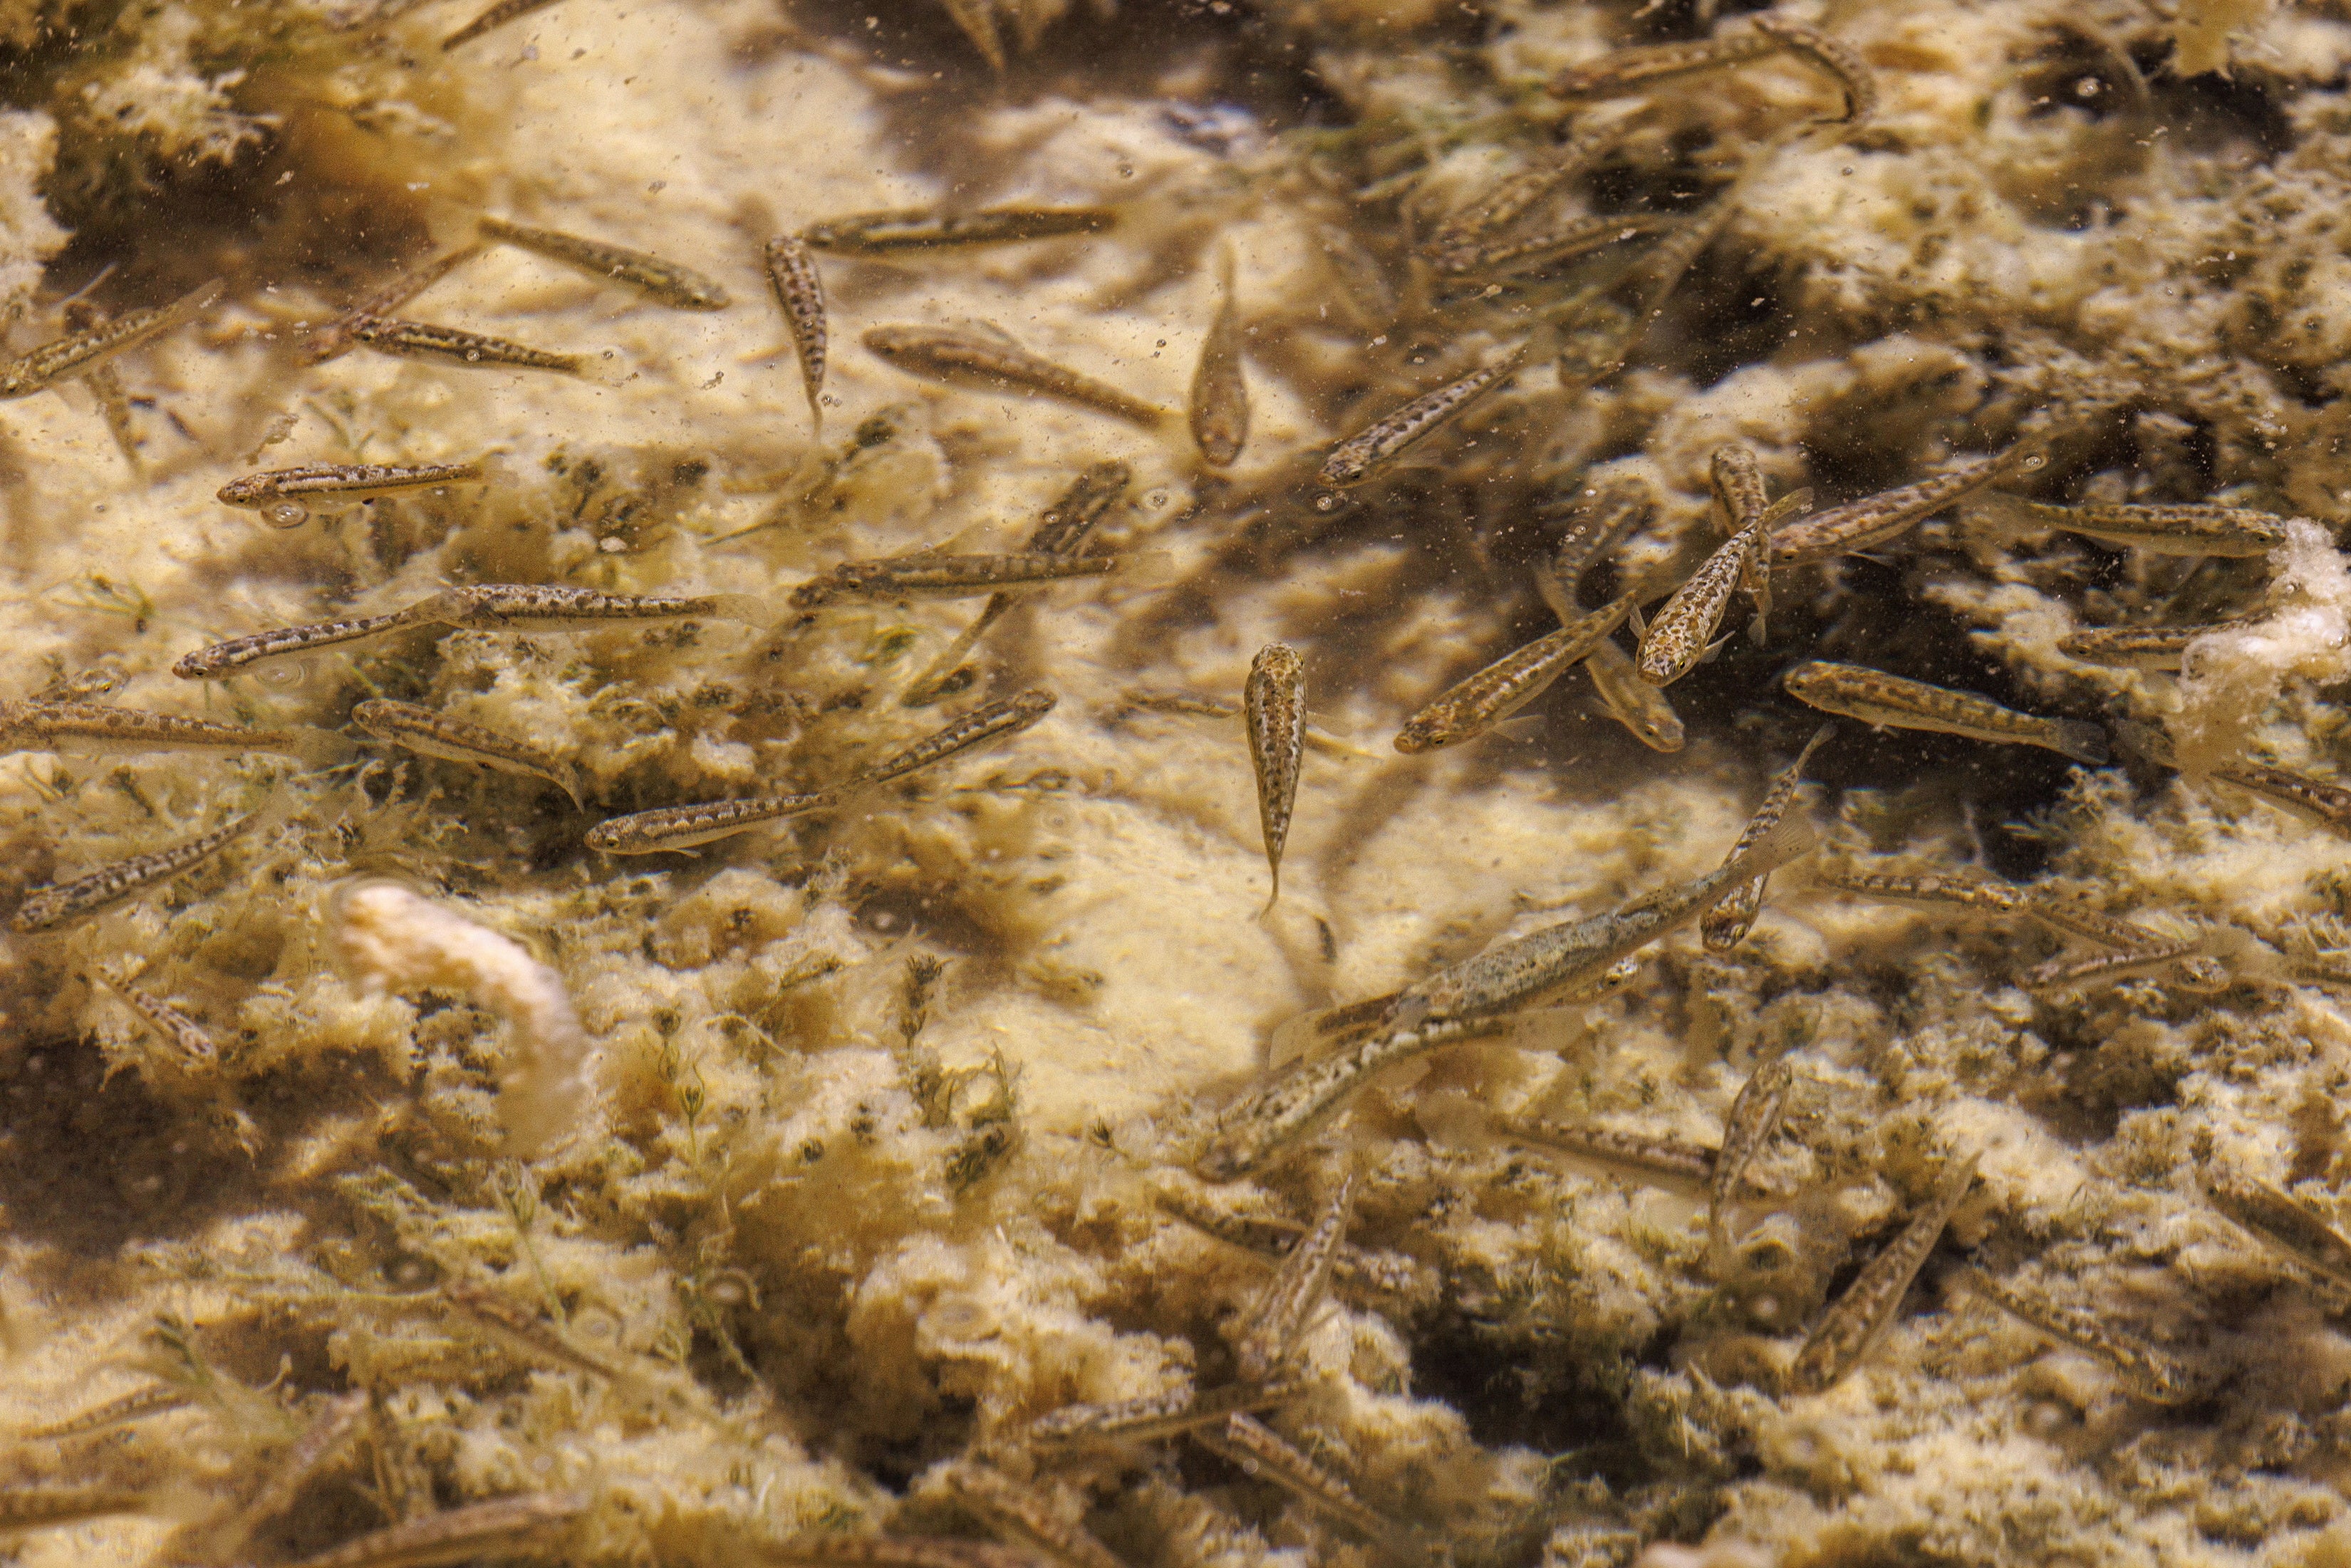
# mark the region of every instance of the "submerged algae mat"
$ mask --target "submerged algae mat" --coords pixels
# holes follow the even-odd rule
[[[827,1540],[987,1541],[1007,1485],[1065,1555],[1088,1534],[1136,1567],[1450,1552],[1463,1564],[1620,1564],[1665,1543],[1785,1564],[2337,1563],[2351,1358],[2324,1248],[2346,1170],[2344,840],[2229,782],[2260,763],[2324,784],[2340,761],[2351,583],[2339,559],[2351,23],[2328,5],[1791,0],[1838,53],[1729,46],[1719,68],[1573,102],[1545,84],[1617,48],[1748,36],[1743,6],[1336,1],[1134,9],[563,0],[444,50],[470,10],[340,0],[155,7],[0,5],[0,284],[14,355],[136,310],[225,281],[198,320],[0,409],[1,692],[294,729],[298,755],[20,750],[0,772],[5,903],[265,810],[256,831],[83,920],[6,937],[0,988],[0,1531],[26,1564],[552,1557],[580,1563],[778,1562]],[[2085,724],[2158,726],[2185,772],[1847,721],[1795,800],[1831,842],[1771,879],[1752,932],[1724,952],[1671,935],[1625,983],[1395,1067],[1261,1174],[1214,1186],[1191,1174],[1224,1108],[1249,1103],[1286,1019],[1403,988],[1488,946],[1706,873],[1820,718],[1777,685],[1802,661],[1863,666]],[[2303,519],[2268,557],[2168,556],[1959,505],[1850,554],[1774,570],[1771,615],[1672,686],[1679,749],[1654,750],[1612,716],[1580,668],[1494,732],[1414,757],[1389,741],[1424,703],[1555,624],[1537,579],[1603,496],[1636,492],[1640,524],[1588,573],[1582,603],[1661,599],[1717,549],[1712,455],[1744,444],[1772,497],[1811,486],[1814,517],[2024,442],[2001,486],[2036,503],[2222,503]],[[336,962],[336,890],[363,877],[404,883],[524,976],[551,971],[592,1049],[593,1109],[528,1164],[507,1152],[497,1091],[520,1048],[500,996],[444,977],[371,988]],[[1265,1422],[1375,1512],[1307,1502],[1227,1435],[1050,1451],[1028,1438],[1056,1410],[1235,1386],[1278,1255],[1353,1176],[1327,1305],[1302,1314]],[[1019,551],[1081,474],[1128,469],[1086,548],[1152,565],[1016,596],[937,705],[904,706],[983,601],[789,602],[848,560]],[[422,622],[193,683],[174,661],[244,632],[403,610],[457,584],[749,598],[768,613],[522,630]],[[474,238],[484,213],[689,267],[731,302],[691,310],[511,243],[468,256],[390,314],[574,358],[576,374],[330,346],[342,313]],[[1060,701],[1019,737],[683,857],[597,854],[598,821],[686,802],[835,788],[985,701],[1040,686]],[[1078,232],[1008,244],[817,251],[830,361],[813,410],[762,247],[852,214],[1100,208]],[[2091,985],[2020,980],[2097,950],[2003,895],[1887,904],[1827,887],[1877,875],[2009,878],[2198,956]],[[1240,694],[1262,646],[1302,653],[1310,727],[1272,913]],[[865,347],[882,326],[1006,340],[1168,416],[921,374]],[[1803,1335],[1941,1194],[1954,1209],[1854,1369],[1811,1394]],[[296,465],[475,463],[482,476],[268,521],[214,499],[231,479]],[[530,745],[580,790],[383,745],[349,717],[366,700],[413,703]],[[1184,417],[1228,254],[1249,422],[1237,463],[1204,465]],[[1524,350],[1514,373],[1343,491],[1319,478],[1332,448],[1423,394]],[[1655,1166],[1702,1170],[1743,1083],[1777,1063],[1786,1113],[1717,1218]],[[2069,658],[2077,628],[2229,621],[2168,673]],[[2273,1249],[2207,1196],[2262,1182],[2296,1207],[2304,1252]],[[1518,1138],[1540,1121],[1625,1134],[1601,1163]],[[1457,267],[1447,224],[1533,192]],[[2044,1334],[1963,1288],[1967,1264],[2073,1338]],[[2181,1369],[2182,1398],[2151,1402],[2131,1350]],[[1877,101],[1844,123],[1844,50]]]

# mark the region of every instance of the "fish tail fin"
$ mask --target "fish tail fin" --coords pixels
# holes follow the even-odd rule
[[[316,727],[305,727],[295,731],[290,752],[310,768],[324,769],[339,766],[350,760],[356,753],[357,746],[350,737],[336,732]]]
[[[1174,585],[1181,575],[1176,555],[1165,550],[1127,551],[1116,558],[1119,563],[1114,574],[1121,586],[1133,588],[1161,589]]]
[[[768,601],[751,594],[726,593],[712,596],[714,612],[717,616],[763,630],[770,628],[777,619],[776,612]]]
[[[1774,828],[1743,852],[1734,855],[1729,866],[1735,871],[1733,881],[1741,882],[1764,876],[1818,847],[1819,833],[1808,818],[1792,811]]]
[[[2059,719],[2053,721],[2055,736],[2053,748],[2078,762],[2090,766],[2105,766],[2111,760],[2107,734],[2101,726],[2087,721]]]

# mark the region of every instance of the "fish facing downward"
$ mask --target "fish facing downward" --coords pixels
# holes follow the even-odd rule
[[[1976,695],[1947,689],[1861,666],[1810,660],[1789,671],[1782,683],[1790,695],[1820,710],[1861,720],[1874,727],[1905,728],[1957,735],[1977,739],[2033,746],[2053,750],[2086,765],[2102,766],[2110,759],[2105,731],[2095,723],[2023,714]]]
[[[1247,736],[1257,787],[1262,833],[1272,884],[1266,910],[1269,914],[1279,899],[1280,859],[1295,801],[1304,743],[1306,684],[1302,656],[1285,643],[1273,643],[1261,649],[1254,660],[1244,690],[1244,710]]]

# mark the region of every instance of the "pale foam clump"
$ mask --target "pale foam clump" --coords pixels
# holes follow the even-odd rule
[[[364,880],[337,889],[330,925],[345,972],[367,993],[436,987],[455,990],[507,1019],[511,1037],[510,1059],[499,1077],[499,1113],[512,1152],[528,1157],[542,1152],[581,1119],[590,1099],[588,1041],[559,975],[532,958],[520,944],[393,883]]]
[[[2252,727],[2293,676],[2320,681],[2340,678],[2346,672],[2346,645],[2351,643],[2351,575],[2325,529],[2304,518],[2286,522],[2287,541],[2269,555],[2273,576],[2271,612],[2253,625],[2210,633],[2189,643],[2183,654],[2180,708],[2169,726],[2181,769],[2193,773],[2224,766],[2240,755]]]

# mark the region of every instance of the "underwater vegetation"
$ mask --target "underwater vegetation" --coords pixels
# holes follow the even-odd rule
[[[1448,1561],[1461,1567],[2349,1562],[2350,792],[2351,577],[2343,559],[2351,16],[2319,0],[1552,0],[789,5],[768,0],[28,2],[0,6],[0,1549],[25,1564],[387,1568],[503,1559],[676,1568],[1194,1568]]]

